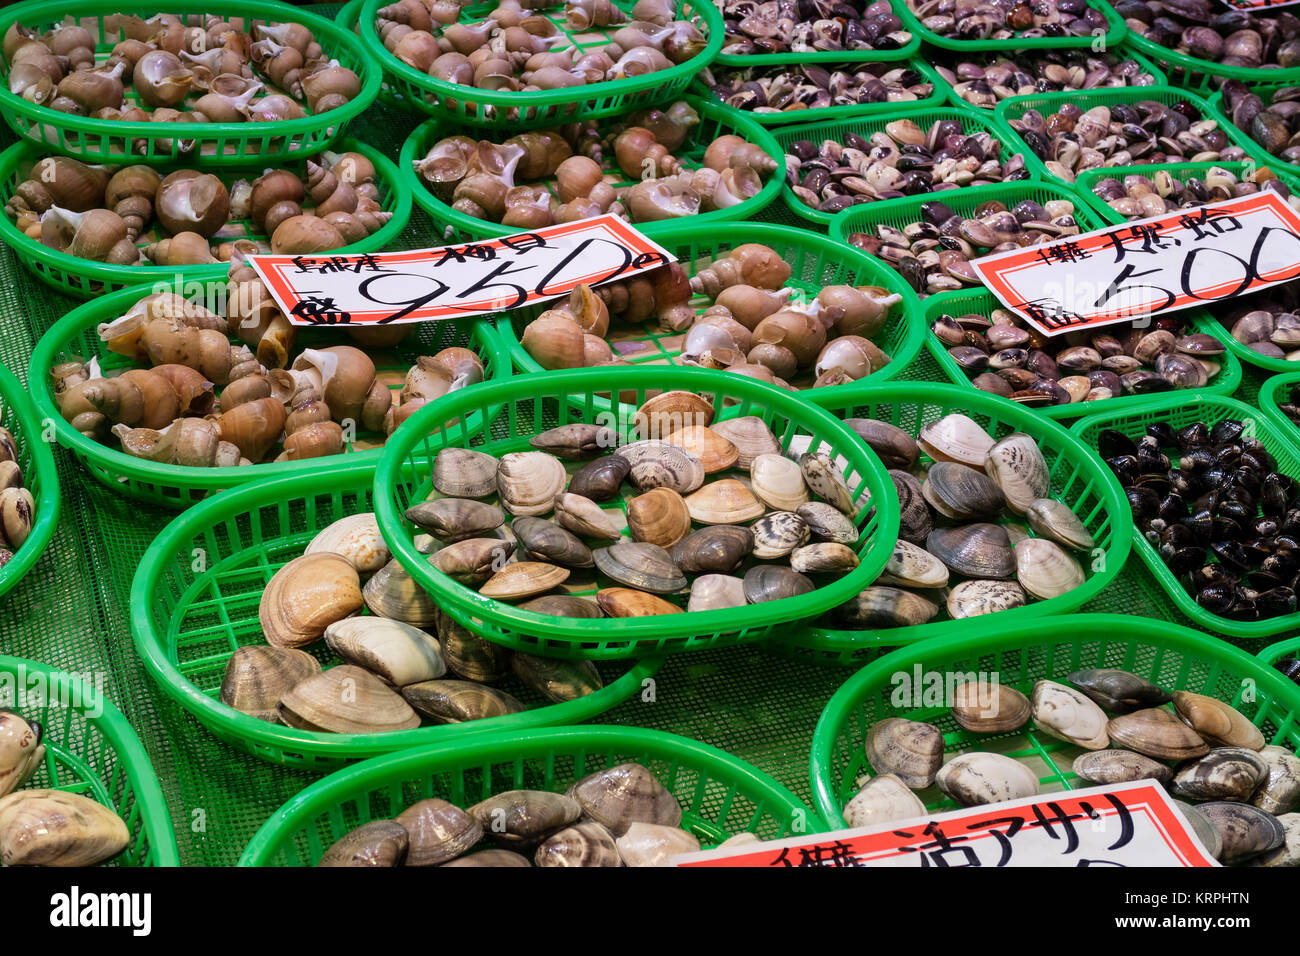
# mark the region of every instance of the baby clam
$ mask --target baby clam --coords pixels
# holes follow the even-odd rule
[[[938,614],[938,606],[913,592],[890,587],[872,586],[865,589],[837,609],[837,616],[847,627],[872,629],[877,628],[917,626],[928,623]]]
[[[432,483],[437,492],[450,497],[473,498],[484,498],[497,493],[497,482],[498,460],[492,455],[463,448],[443,448],[435,455],[432,472]]]
[[[1032,502],[1025,513],[1029,525],[1037,535],[1054,541],[1066,547],[1081,551],[1091,551],[1095,546],[1095,541],[1084,525],[1069,507],[1054,499],[1040,498]]]
[[[1111,718],[1107,727],[1108,737],[1115,744],[1157,760],[1183,760],[1204,756],[1211,749],[1200,736],[1166,709],[1148,708]]]
[[[325,552],[338,554],[348,560],[360,575],[368,575],[377,571],[390,560],[391,554],[379,531],[374,513],[361,513],[344,517],[332,523],[317,533],[305,550],[304,555]]]
[[[577,801],[566,795],[538,790],[513,790],[497,794],[468,808],[468,812],[494,841],[515,849],[529,848],[543,841],[552,834],[578,820],[583,810]]]
[[[613,835],[603,826],[596,822],[587,821],[565,828],[546,839],[536,850],[534,861],[537,867],[616,867],[621,865],[621,858]]]
[[[757,416],[745,416],[715,423],[710,427],[714,433],[731,442],[737,450],[738,455],[734,465],[739,468],[749,469],[757,457],[763,454],[782,454],[782,446],[765,422]]]
[[[947,462],[936,462],[929,470],[922,486],[923,497],[940,514],[953,520],[962,521],[996,517],[1006,504],[1006,499],[996,483],[982,472],[963,465]]]
[[[873,724],[868,730],[864,753],[873,770],[880,774],[893,774],[907,786],[913,789],[923,789],[931,785],[942,763],[944,748],[943,735],[931,724],[899,718],[887,718]]]
[[[362,593],[367,609],[375,615],[403,621],[414,626],[424,628],[433,625],[437,616],[437,605],[395,559],[390,561],[367,581]],[[493,539],[497,545],[507,544]]]
[[[511,695],[471,681],[441,679],[421,682],[403,687],[400,691],[408,704],[440,724],[451,724],[490,718],[524,711],[526,707]]]
[[[1300,759],[1283,747],[1271,745],[1264,747],[1258,754],[1266,763],[1268,770],[1266,778],[1251,800],[1253,805],[1275,815],[1288,814],[1300,804]]]
[[[725,573],[733,571],[755,549],[756,539],[751,529],[732,525],[720,525],[706,527],[691,533],[674,544],[671,551],[672,560],[684,573]]]
[[[837,509],[823,502],[809,502],[796,508],[796,514],[806,522],[813,537],[843,544],[855,544],[859,537],[858,527],[850,519]]]
[[[873,419],[850,418],[843,420],[876,454],[887,469],[909,470],[915,467],[920,454],[920,449],[914,437],[908,432],[891,424]]]
[[[613,454],[628,463],[627,479],[639,490],[644,492],[659,487],[666,487],[683,495],[693,492],[703,484],[705,472],[702,461],[681,446],[658,440],[644,440],[620,447]]]
[[[699,841],[690,833],[679,828],[650,823],[636,822],[629,827],[627,832],[615,840],[623,865],[635,867],[665,866],[672,857],[680,854],[700,851]]]
[[[292,559],[271,577],[260,598],[258,614],[263,633],[268,643],[281,647],[302,647],[320,639],[328,625],[359,611],[363,604],[362,590],[357,570],[345,557],[329,552],[319,552]]]
[[[438,798],[427,798],[414,803],[395,819],[407,832],[409,841],[405,866],[434,866],[459,857],[481,840],[484,834],[483,828],[477,819],[449,802]]]
[[[713,422],[714,406],[710,401],[692,392],[680,390],[664,392],[645,401],[636,413],[634,420],[634,430],[642,439],[661,439],[683,428],[698,425],[707,427]]]
[[[1125,750],[1109,749],[1086,752],[1075,757],[1073,763],[1073,772],[1085,780],[1097,784],[1119,783],[1147,779],[1155,779],[1165,785],[1173,778],[1173,771],[1167,766],[1141,754]]]
[[[222,703],[257,719],[275,723],[280,722],[277,706],[284,694],[306,679],[322,671],[318,661],[308,653],[297,649],[258,645],[237,648],[227,661],[219,696]]]
[[[688,507],[680,494],[666,487],[660,487],[633,498],[627,505],[628,526],[634,540],[653,544],[665,548],[670,547],[690,532],[691,518]]]
[[[573,474],[569,482],[569,492],[589,499],[596,502],[608,501],[617,496],[620,486],[629,473],[630,462],[627,458],[614,455],[599,458],[585,465]]]
[[[405,510],[405,517],[424,531],[448,542],[454,542],[467,538],[483,537],[504,524],[504,515],[499,507],[472,499],[441,498],[416,504]]]
[[[505,567],[515,548],[515,543],[497,538],[467,538],[453,543],[435,552],[429,560],[436,569],[461,584],[472,585],[485,581],[499,569]]]
[[[956,620],[989,614],[1024,606],[1027,600],[1023,589],[1016,582],[976,579],[962,582],[952,588],[947,597],[946,604],[949,615]]]
[[[843,574],[858,566],[859,561],[856,553],[846,545],[828,542],[819,542],[795,549],[791,554],[790,559],[792,570],[803,573],[820,573]]]
[[[1115,669],[1090,669],[1072,672],[1067,675],[1067,681],[1103,708],[1117,714],[1123,714],[1139,709],[1155,707],[1172,700],[1167,692],[1142,678],[1123,670]]]
[[[982,469],[995,442],[982,427],[965,415],[952,413],[922,428],[918,440],[921,449],[935,461],[948,461],[967,465],[973,468]]]
[[[580,804],[585,817],[603,826],[616,837],[624,835],[633,823],[640,822],[676,827],[681,823],[682,811],[678,801],[645,766],[635,763],[624,763],[588,774],[570,786],[566,793]]]
[[[572,492],[558,494],[553,503],[556,522],[562,527],[581,537],[615,541],[621,539],[621,534],[608,514],[590,499]]]
[[[815,589],[810,579],[790,568],[770,565],[757,565],[745,573],[743,580],[745,598],[750,605],[789,598],[808,593]]]
[[[593,552],[596,567],[601,573],[620,584],[657,594],[672,594],[684,589],[687,584],[685,576],[673,562],[670,554],[663,547],[643,542],[623,542]]]
[[[601,608],[595,601],[575,595],[562,594],[545,595],[518,605],[519,609],[557,616],[585,619],[594,619],[602,616]]]
[[[830,456],[824,452],[806,452],[799,460],[806,484],[813,492],[827,503],[849,516],[856,514],[857,510],[853,497],[843,476]]]
[[[317,867],[395,867],[404,864],[408,852],[409,836],[404,826],[392,820],[380,820],[364,824],[350,831],[329,847],[317,863]]]
[[[927,812],[925,806],[912,790],[896,775],[887,773],[869,779],[845,805],[842,812],[845,822],[850,827],[865,827],[882,823],[925,816]]]
[[[923,495],[921,482],[908,472],[892,470],[888,472],[893,482],[900,506],[900,539],[919,545],[924,544],[934,527],[933,517]]]
[[[596,598],[599,606],[607,617],[634,617],[673,613],[684,613],[683,609],[657,596],[638,589],[616,587],[603,589],[597,592]]]
[[[550,701],[563,702],[576,699],[600,690],[603,685],[599,672],[591,661],[544,658],[523,653],[514,653],[511,662],[511,667],[518,678],[526,685],[538,691]]]
[[[987,523],[976,523],[962,526],[934,529],[926,539],[926,549],[946,565],[950,571],[972,578],[1002,579],[1011,577],[1016,568],[1015,556],[1007,533],[1003,526]]]
[[[130,834],[124,821],[110,809],[85,796],[56,790],[33,789],[16,791],[0,798],[0,862],[5,866],[43,866],[76,867],[92,866],[112,858],[124,850],[130,842]]]
[[[1225,747],[1241,747],[1254,751],[1262,749],[1265,743],[1263,735],[1248,719],[1233,707],[1214,698],[1186,691],[1175,691],[1172,696],[1174,706],[1182,720],[1207,742]]]
[[[1016,543],[1013,550],[1016,564],[1017,581],[1030,595],[1041,600],[1048,600],[1063,595],[1084,584],[1086,579],[1083,570],[1071,555],[1054,542],[1043,538],[1026,538]]]
[[[524,516],[515,519],[510,527],[522,549],[533,559],[572,568],[588,568],[594,565],[591,549],[570,531],[548,520]]]
[[[705,611],[746,606],[746,602],[743,579],[723,574],[703,574],[692,583],[687,607],[687,611]]]
[[[280,699],[278,709],[283,723],[299,729],[340,733],[374,733],[413,729],[421,724],[419,718],[401,697],[368,671],[354,665],[344,664],[322,672],[299,683]]]
[[[555,458],[543,452],[516,452],[503,456],[497,468],[497,489],[502,507],[512,515],[539,516],[551,510],[556,497],[564,491],[568,477],[563,465]]]
[[[1035,726],[1046,734],[1091,750],[1105,749],[1111,744],[1107,731],[1108,718],[1098,705],[1077,690],[1049,680],[1040,680],[1034,684],[1031,696],[1031,712]]]
[[[1300,813],[1286,813],[1276,817],[1284,831],[1284,843],[1277,848],[1252,859],[1249,865],[1268,867],[1293,867],[1300,866]]]
[[[448,620],[439,631],[444,659],[451,673],[468,681],[489,682],[498,679],[509,671],[512,653],[509,649],[490,642],[474,634],[456,622]]]
[[[964,730],[980,733],[1004,733],[1019,729],[1030,719],[1031,703],[1025,695],[1011,687],[1000,683],[984,681],[965,681],[956,687],[953,698],[952,714],[954,719]]]
[[[1026,433],[1014,433],[995,443],[989,451],[983,468],[1003,492],[1007,506],[1017,514],[1024,515],[1035,500],[1044,498],[1050,490],[1050,472],[1037,442]]]
[[[809,501],[808,492],[800,466],[783,455],[763,454],[756,458],[750,468],[751,488],[760,501],[776,511],[792,512]]]
[[[736,464],[739,457],[739,451],[733,443],[714,430],[702,425],[690,425],[666,435],[665,440],[683,448],[700,460],[706,475],[726,470]]]
[[[480,595],[502,601],[511,602],[519,601],[542,594],[562,584],[571,575],[569,569],[540,562],[522,561],[508,564],[485,582],[479,589]]]
[[[786,511],[777,511],[759,518],[751,527],[754,557],[762,559],[772,559],[785,557],[809,541],[811,533],[805,521],[796,514]]]
[[[571,423],[544,431],[532,437],[529,442],[532,448],[564,459],[583,460],[601,455],[605,450],[617,447],[618,441],[616,433],[608,428],[585,423]]]
[[[1253,751],[1237,747],[1214,748],[1202,758],[1179,769],[1173,779],[1171,791],[1174,795],[1193,800],[1220,800],[1247,801],[1268,774],[1268,763]]]
[[[947,586],[949,579],[948,569],[939,559],[924,549],[902,539],[895,543],[891,556],[877,580],[876,584],[915,588],[942,588]]]
[[[332,623],[325,631],[326,644],[344,659],[375,674],[390,685],[399,686],[440,677],[447,671],[437,640],[423,631],[403,622],[372,616],[359,616]]]
[[[762,516],[766,510],[746,485],[735,479],[723,479],[708,484],[685,498],[692,520],[701,524],[711,525],[740,524]]]
[[[10,711],[0,710],[0,797],[20,787],[39,767],[45,755],[45,748],[42,742],[42,728],[39,723],[27,721],[19,715]]]
[[[973,806],[1003,802],[1036,795],[1039,791],[1038,781],[1031,769],[1011,758],[998,753],[972,752],[959,755],[941,767],[935,777],[935,781],[944,794],[963,806]]]
[[[1227,864],[1236,864],[1281,847],[1286,839],[1286,831],[1276,817],[1248,804],[1233,802],[1211,802],[1197,805],[1196,809],[1211,822],[1218,834],[1223,847],[1217,858]]]

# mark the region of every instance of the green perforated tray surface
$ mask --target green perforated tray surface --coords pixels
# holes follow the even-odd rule
[[[251,836],[280,805],[317,777],[313,774],[276,767],[224,746],[156,689],[133,652],[126,606],[133,575],[145,548],[175,514],[112,495],[60,449],[55,448],[64,499],[60,524],[44,557],[0,604],[0,653],[34,659],[68,671],[104,673],[104,689],[136,729],[152,759],[175,825],[183,865],[234,865]],[[719,747],[774,777],[811,806],[808,773],[809,748],[818,716],[850,670],[791,661],[758,645],[671,657],[655,678],[653,703],[637,698],[600,717],[602,723],[635,725],[673,732]],[[0,246],[0,360],[25,379],[30,354],[39,335],[78,302],[53,293],[19,265],[12,252]],[[1141,562],[1133,559],[1104,595],[1079,610],[1143,615],[1185,624]],[[350,127],[350,133],[395,158],[406,135],[422,118],[375,105]],[[440,244],[439,232],[418,208],[401,240],[409,248]],[[898,380],[947,380],[932,358],[923,350]],[[1235,397],[1253,403],[1264,375],[1249,367]],[[778,203],[759,220],[792,224],[793,216]],[[1262,650],[1267,640],[1240,643],[1251,654]],[[315,8],[332,17],[339,7]],[[0,146],[13,141],[6,130]]]

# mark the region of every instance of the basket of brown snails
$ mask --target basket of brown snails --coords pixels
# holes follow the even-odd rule
[[[0,88],[3,117],[20,137],[91,162],[163,164],[201,158],[207,167],[310,154],[326,148],[350,120],[362,112],[378,93],[382,72],[366,55],[359,38],[320,16],[269,0],[228,0],[215,11],[211,4],[188,0],[162,5],[83,0],[60,4],[33,0],[8,7],[0,17],[6,82]]]
[[[408,190],[391,161],[367,144],[345,139],[338,144],[340,151],[254,169],[204,172],[200,163],[158,168],[142,164],[112,167],[85,164],[70,156],[42,156],[36,148],[20,143],[0,154],[0,194],[6,213],[0,220],[0,237],[32,272],[57,290],[83,299],[148,281],[168,281],[178,274],[191,281],[224,276],[232,257],[262,253],[299,254],[363,252],[386,248],[398,238],[410,215]]]
[[[57,468],[40,419],[22,383],[8,368],[0,364],[0,597],[12,589],[40,558],[57,525],[60,502]]]

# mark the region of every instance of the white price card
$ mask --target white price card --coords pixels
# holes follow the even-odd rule
[[[1300,277],[1300,217],[1276,191],[1265,191],[1123,224],[973,260],[974,271],[1000,302],[1047,336],[1132,320],[1136,317],[1206,305]]]
[[[923,868],[987,867],[1218,867],[1162,787],[1154,779],[1048,794],[867,827],[680,855],[672,859],[675,866],[780,867],[840,867],[883,866]]]
[[[429,249],[361,254],[258,255],[248,258],[284,313],[295,326],[396,324],[465,317],[506,310],[565,295],[579,284],[596,285],[629,277],[675,261],[675,257],[617,217],[605,215],[509,236]]]
[[[1222,0],[1227,6],[1238,10],[1255,11],[1268,9],[1276,7],[1284,7],[1296,5],[1300,0]]]

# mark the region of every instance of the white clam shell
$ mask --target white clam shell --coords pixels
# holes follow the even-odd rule
[[[1079,691],[1053,681],[1039,680],[1034,686],[1031,696],[1032,717],[1037,728],[1049,735],[1092,750],[1103,750],[1110,744],[1107,728],[1109,719],[1099,706]]]
[[[849,827],[865,827],[887,822],[926,816],[927,810],[921,800],[895,774],[885,774],[869,779],[844,807],[842,814]]]
[[[389,548],[380,533],[374,513],[368,512],[346,516],[328,525],[314,537],[305,550],[306,554],[325,552],[339,554],[351,563],[360,575],[364,576],[372,574],[384,566],[391,558]]]
[[[1001,754],[982,752],[972,752],[957,756],[940,768],[935,780],[945,794],[963,806],[972,806],[1003,802],[1036,795],[1039,791],[1038,780],[1029,768],[1015,760]]]

